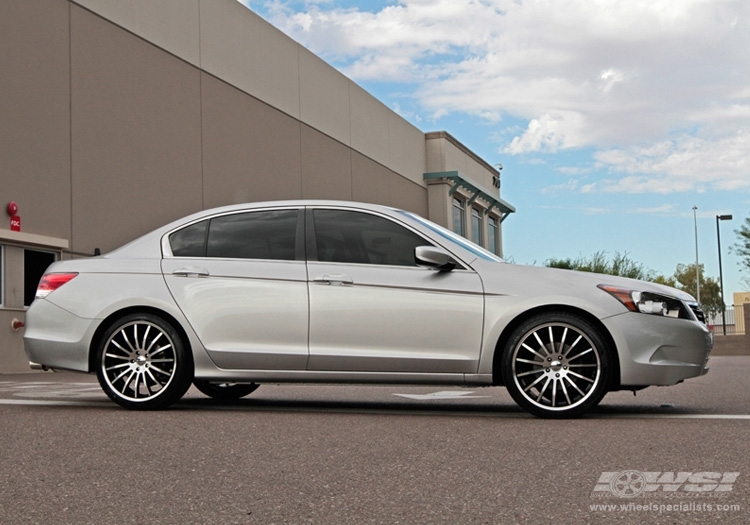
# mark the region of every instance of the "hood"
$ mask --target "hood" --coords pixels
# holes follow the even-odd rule
[[[627,289],[652,292],[676,298],[686,302],[696,302],[690,294],[664,285],[623,277],[572,270],[491,262],[477,260],[473,264],[481,274],[486,293],[491,294],[524,297],[532,297],[540,303],[551,304],[568,304],[574,306],[585,306],[599,310],[601,316],[623,313],[627,310],[619,301],[598,287],[598,285],[609,285]]]

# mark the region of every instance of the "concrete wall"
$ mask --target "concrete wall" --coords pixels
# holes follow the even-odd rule
[[[3,265],[5,269],[5,282],[2,290],[3,294],[0,298],[3,302],[4,307],[0,309],[0,363],[0,372],[29,372],[28,361],[22,351],[23,343],[23,328],[17,331],[11,330],[11,323],[15,318],[24,323],[25,319],[23,277],[22,273],[23,267],[23,249],[12,246],[3,246]]]
[[[742,334],[735,334],[721,335],[720,327],[714,330],[715,340],[713,355],[750,355],[750,332],[746,328]],[[746,306],[750,303],[744,303],[745,305],[742,309],[743,313],[741,321],[744,327],[750,326],[750,307]],[[737,319],[739,325],[740,319]]]
[[[744,316],[736,314],[741,309],[750,310],[750,292],[735,292],[733,295],[733,305],[735,310],[735,323],[736,321],[735,330],[739,333],[747,333],[749,325],[744,322]]]
[[[235,0],[128,0],[72,0],[198,68],[319,131],[420,185],[425,166],[424,134],[328,64]]]
[[[427,172],[435,172],[458,171],[468,178],[480,184],[486,192],[499,194],[498,190],[492,190],[494,182],[493,178],[499,176],[498,170],[486,161],[475,154],[451,135],[444,131],[439,132],[432,132],[425,134]]]
[[[24,231],[70,240],[72,252],[91,254],[96,246],[107,251],[158,225],[199,209],[237,202],[287,198],[330,198],[363,200],[405,207],[427,215],[424,135],[328,65],[233,0],[136,2],[99,0],[9,0],[0,4],[0,46],[14,51],[0,56],[5,81],[0,86],[0,98],[12,102],[0,106],[1,198],[18,201]]]
[[[70,76],[70,55],[69,4],[59,0],[37,0],[29,2],[14,0],[0,2],[0,70],[2,77],[0,84],[0,200],[3,210],[0,228],[9,229],[4,205],[11,199],[19,203],[23,230],[68,239],[71,235]]]

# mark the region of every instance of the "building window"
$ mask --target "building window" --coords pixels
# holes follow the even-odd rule
[[[30,306],[34,299],[39,282],[47,267],[56,260],[56,254],[51,252],[47,252],[25,249],[24,252],[24,306]]]
[[[488,219],[488,245],[487,247],[490,252],[497,254],[499,227],[498,218],[490,216]]]
[[[472,239],[476,244],[481,246],[483,245],[482,238],[482,216],[480,211],[476,208],[472,208],[471,213],[471,217]]]
[[[465,214],[465,210],[463,201],[457,198],[453,198],[453,231],[458,234],[465,237],[466,235],[464,218]]]
[[[4,247],[0,244],[0,306],[4,305],[4,287],[3,289],[4,282],[3,259],[4,251]]]

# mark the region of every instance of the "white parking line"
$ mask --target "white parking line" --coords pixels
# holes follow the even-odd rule
[[[750,415],[740,414],[735,415],[731,414],[641,414],[624,414],[620,415],[614,414],[591,414],[591,416],[598,418],[615,418],[626,419],[630,418],[637,419],[693,419],[716,420],[750,420]]]
[[[44,400],[7,399],[0,399],[0,405],[12,405],[35,406],[61,406],[80,407],[87,406],[91,407],[95,406],[112,405],[110,401],[105,400],[99,401],[66,401]]]
[[[393,395],[417,400],[435,400],[458,399],[488,398],[492,396],[478,396],[470,395],[474,392],[452,391],[442,391],[433,393],[420,395],[416,394],[405,394],[393,393]]]

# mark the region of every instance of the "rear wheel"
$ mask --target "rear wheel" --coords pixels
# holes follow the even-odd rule
[[[96,372],[100,384],[105,393],[116,403],[126,408],[146,410],[166,408],[181,398],[189,388],[192,377],[192,363],[181,337],[171,324],[160,317],[145,312],[126,316],[116,321],[104,332],[97,350]]]
[[[561,312],[536,315],[519,326],[512,334],[502,356],[502,371],[504,384],[515,401],[525,410],[539,417],[552,418],[566,418],[579,416],[598,404],[606,393],[609,379],[609,351],[599,331],[588,321],[576,315]]]
[[[260,385],[253,383],[246,384],[195,379],[193,383],[198,390],[209,397],[220,400],[234,400],[239,399],[248,395],[255,391]]]

